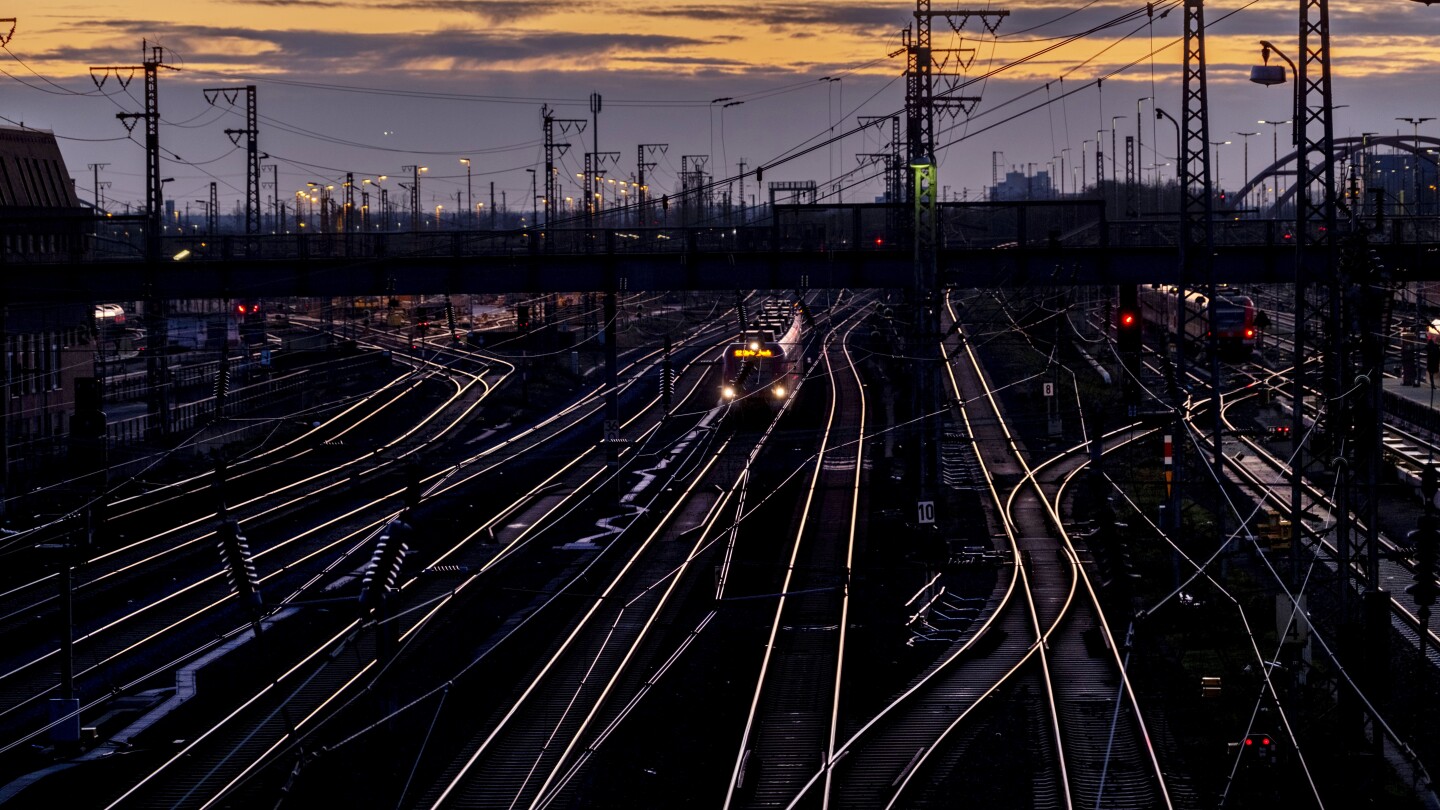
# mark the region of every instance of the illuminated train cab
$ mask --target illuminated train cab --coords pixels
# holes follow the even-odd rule
[[[771,302],[766,304],[756,321],[735,341],[726,346],[722,363],[720,404],[750,407],[764,403],[773,408],[780,405],[792,395],[803,371],[803,362],[800,356],[800,339],[803,329],[803,319],[795,307],[789,303]]]
[[[1222,356],[1234,359],[1248,358],[1256,345],[1255,306],[1248,296],[1223,292],[1216,296],[1214,329],[1218,351]],[[1138,298],[1144,322],[1169,334],[1179,334],[1176,321],[1179,315],[1177,304],[1178,288],[1173,286],[1148,285],[1139,287]],[[1183,295],[1186,313],[1184,333],[1187,348],[1201,350],[1207,343],[1212,326],[1209,322],[1209,303],[1204,293],[1189,290]]]

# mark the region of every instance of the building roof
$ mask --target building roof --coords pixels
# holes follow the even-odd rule
[[[81,207],[54,134],[47,131],[26,128],[0,127],[0,208],[21,208],[72,209]]]

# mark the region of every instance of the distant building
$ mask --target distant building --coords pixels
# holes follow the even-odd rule
[[[1052,199],[1054,195],[1049,171],[1039,171],[1029,175],[1019,171],[1008,171],[1003,182],[990,188],[990,199],[994,201],[1015,201]]]
[[[0,309],[0,431],[0,495],[10,494],[10,481],[63,464],[76,378],[94,376],[93,306],[89,303],[28,305],[10,303]],[[0,126],[0,252],[0,267],[7,261],[41,261],[84,257],[92,211],[79,202],[53,133]]]
[[[12,127],[0,127],[0,237],[1,260],[41,261],[54,258],[81,257],[88,246],[87,233],[91,210],[79,201],[53,133]]]
[[[1416,156],[1408,151],[1386,154],[1371,154],[1364,156],[1364,184],[1366,189],[1383,188],[1387,214],[1421,214],[1432,215],[1436,213],[1437,189],[1436,155],[1426,155],[1417,161]],[[1374,199],[1367,196],[1364,204],[1367,211],[1371,208]]]

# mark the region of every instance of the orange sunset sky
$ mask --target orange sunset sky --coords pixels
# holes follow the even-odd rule
[[[0,116],[57,132],[82,198],[92,198],[87,163],[105,163],[111,199],[140,199],[143,156],[113,114],[139,108],[140,82],[121,88],[113,75],[100,91],[90,82],[90,66],[139,64],[142,38],[165,46],[167,62],[183,69],[161,79],[162,137],[177,198],[198,197],[216,180],[223,198],[238,198],[244,163],[221,130],[241,125],[231,110],[208,107],[200,88],[252,83],[260,87],[261,147],[279,164],[282,191],[349,170],[360,176],[399,174],[403,164],[433,164],[430,195],[441,205],[466,183],[457,157],[472,157],[474,177],[512,197],[529,198],[527,168],[539,162],[539,107],[546,102],[565,117],[588,117],[588,94],[603,94],[599,148],[621,152],[620,172],[632,172],[638,142],[671,144],[655,182],[673,182],[680,155],[709,155],[716,176],[734,175],[742,157],[753,168],[855,124],[855,115],[886,115],[902,109],[904,56],[894,57],[914,5],[903,3],[704,2],[663,4],[545,0],[168,0],[123,4],[49,0],[0,11],[19,17],[0,85]],[[1156,96],[1160,107],[1179,113],[1180,10],[1177,2],[1155,3],[1153,19],[1138,3],[1026,1],[1014,3],[963,3],[964,8],[1010,10],[993,37],[974,17],[958,36],[937,20],[935,46],[960,48],[948,66],[959,78],[981,78],[962,92],[983,97],[970,120],[942,121],[942,180],[956,196],[983,194],[997,150],[1003,164],[1059,173],[1062,154],[1073,179],[1076,159],[1098,136],[1107,153],[1112,122],[1121,137],[1135,132],[1138,98]],[[1440,8],[1406,0],[1332,0],[1338,134],[1412,132],[1396,116],[1440,116]],[[1235,142],[1219,147],[1221,184],[1238,187],[1243,173],[1242,132],[1251,130],[1249,168],[1271,158],[1276,132],[1255,120],[1289,118],[1289,87],[1263,88],[1245,81],[1264,37],[1295,53],[1297,2],[1232,2],[1207,4],[1212,140]],[[852,172],[841,193],[868,200],[881,189],[856,171],[856,154],[881,150],[880,137],[866,132],[777,169],[776,178],[825,180]],[[1144,166],[1174,161],[1173,130],[1154,129],[1148,100],[1139,111]],[[1421,127],[1421,134],[1440,134],[1440,121]],[[1109,75],[1098,91],[1086,81]],[[722,108],[718,97],[745,102]]]

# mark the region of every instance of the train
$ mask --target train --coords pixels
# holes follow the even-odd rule
[[[1184,330],[1179,329],[1176,322],[1180,314],[1176,298],[1183,293],[1178,287],[1167,285],[1142,285],[1138,291],[1138,301],[1144,323],[1170,334],[1183,334],[1187,349],[1204,350],[1213,328],[1218,354],[1229,359],[1247,359],[1253,351],[1257,342],[1256,309],[1251,297],[1222,290],[1214,302],[1215,324],[1209,323],[1210,309],[1209,302],[1203,293],[1191,290],[1183,292],[1185,315]]]
[[[133,357],[145,350],[145,332],[141,329],[127,325],[126,314],[122,304],[95,304],[94,311],[94,320],[97,345],[97,354],[103,359],[123,359]]]
[[[804,369],[801,340],[804,330],[804,319],[800,307],[793,303],[775,300],[766,302],[755,320],[747,325],[724,350],[719,401],[721,405],[751,408],[763,403],[776,409],[793,395]]]

